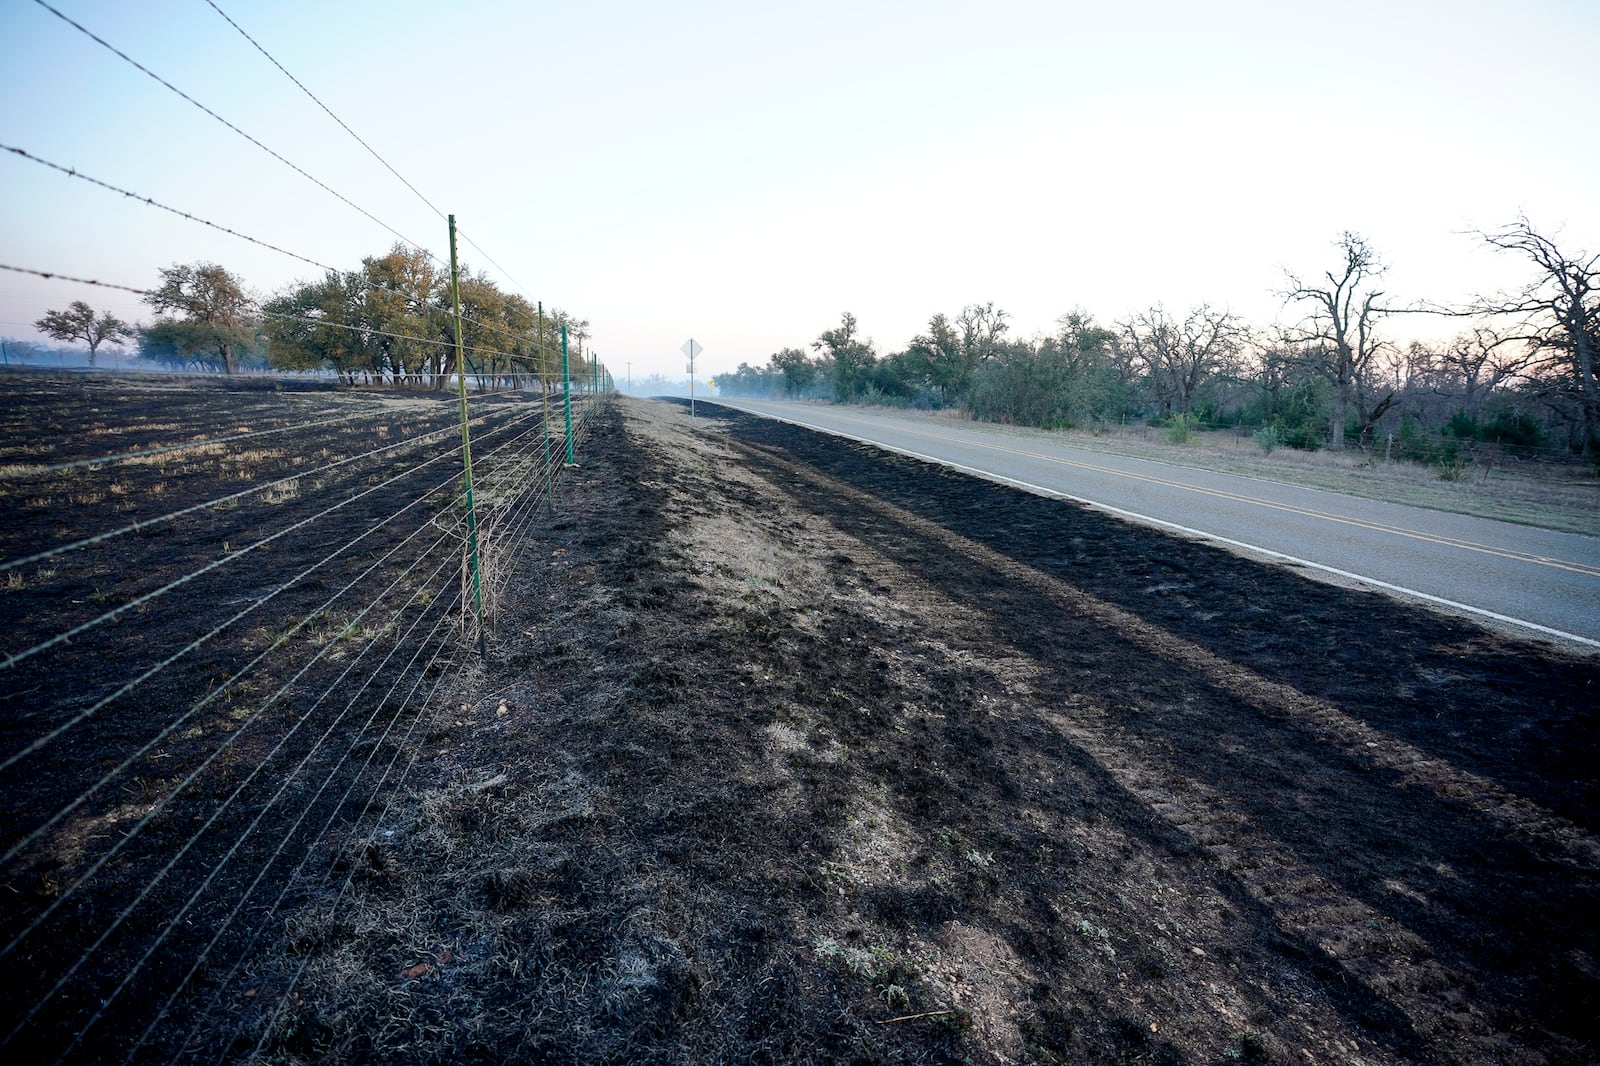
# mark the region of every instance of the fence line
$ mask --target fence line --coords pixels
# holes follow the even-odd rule
[[[244,844],[255,832],[269,812],[274,809],[303,769],[307,767],[323,745],[350,713],[358,699],[402,645],[398,639],[382,661],[370,671],[336,716],[292,770],[282,777],[277,789],[266,803],[258,807],[254,818],[215,864],[178,910],[168,920],[160,935],[153,939],[138,960],[126,968],[122,980],[108,997],[104,998],[95,1013],[80,1030],[72,1045],[63,1054],[63,1058],[71,1052],[140,971],[176,926],[190,911],[216,878],[225,870]],[[217,821],[254,778],[311,715],[361,662],[374,645],[368,645],[327,687],[291,730],[282,737],[267,756],[263,758],[229,798],[214,810],[206,822],[148,885],[144,893],[124,910],[124,916],[132,911],[177,863],[194,841]],[[338,763],[333,766],[307,807],[319,796],[333,778],[343,767],[345,760],[360,742],[370,724],[383,706],[380,702]],[[379,595],[372,606],[397,587],[409,574],[408,570]],[[420,588],[413,591],[406,604],[413,602],[421,592]],[[102,937],[109,937],[118,923],[114,922]],[[450,561],[442,559],[434,575]],[[270,866],[270,860],[262,869],[263,875]],[[277,693],[269,703],[277,701]],[[280,692],[288,690],[287,683]]]
[[[100,625],[118,618],[134,608],[150,602],[208,573],[212,572],[292,533],[414,473],[414,467],[261,539],[170,582],[42,642],[6,657],[0,664],[0,669],[10,668],[50,648],[67,642]],[[448,458],[448,452],[423,462],[424,466]],[[1,771],[10,763],[0,763]]]
[[[465,648],[473,635],[484,647],[516,574],[524,572],[541,509],[554,509],[560,454],[552,448],[549,393],[554,384],[567,398],[566,455],[589,437],[610,379],[592,351],[576,378],[555,375],[540,302],[538,327],[511,313],[502,324],[457,313],[457,340],[359,325],[317,313],[261,312],[266,319],[414,343],[381,363],[421,362],[434,384],[453,377],[461,399],[461,445],[446,444],[456,425],[425,429],[440,412],[405,410],[398,440],[368,448],[367,426],[395,427],[387,406],[330,417],[265,415],[267,430],[205,418],[202,439],[151,444],[114,430],[110,454],[89,455],[81,443],[54,452],[85,457],[0,469],[0,499],[26,504],[32,517],[5,536],[4,595],[17,594],[19,650],[0,659],[1,700],[20,711],[6,726],[0,769],[38,775],[5,818],[0,873],[18,895],[0,921],[0,960],[16,994],[0,996],[0,1043],[61,1061],[122,1056],[130,1064],[157,1046],[189,1058],[195,1036],[231,1027],[225,997],[260,945],[307,892],[336,913],[349,901],[359,863],[340,873],[343,855],[372,847],[415,780],[427,737],[478,667]],[[441,258],[44,0],[36,4],[436,264]],[[11,155],[334,274],[329,263],[8,145]],[[232,1033],[208,1049],[225,1059],[250,1024],[262,1025],[248,1058],[257,1058],[306,972],[309,956],[289,966],[283,997],[233,1019]],[[207,4],[435,213],[444,214],[213,0]],[[454,578],[475,523],[483,535],[482,587],[489,598],[472,634],[465,587]],[[152,297],[150,289],[1,263],[3,270]],[[182,477],[164,509],[125,496],[172,469]],[[472,356],[481,368],[429,373],[440,349]],[[111,491],[117,511],[86,520],[71,512]],[[380,281],[364,290],[431,304],[435,292],[406,292]],[[126,464],[186,453],[208,453],[136,473]],[[469,428],[477,461],[476,493],[464,483]],[[249,488],[218,492],[201,478],[249,478]],[[522,286],[469,235],[457,233],[516,287]],[[87,636],[102,642],[91,662],[70,645]],[[325,444],[316,465],[278,476]],[[460,343],[465,324],[480,330],[476,346]],[[150,607],[149,621],[114,628]],[[103,426],[71,417],[58,425]]]
[[[180,794],[194,778],[222,753],[235,743],[251,722],[247,721],[239,731],[233,733],[175,789],[166,796],[70,887],[60,893],[52,904],[27,928],[0,949],[0,961],[59,907],[108,860],[130,841]],[[7,851],[3,859],[8,861],[77,809],[101,788],[225,692],[234,679],[215,690],[88,789],[78,795],[68,806]],[[427,526],[423,526],[370,566],[327,601],[323,609],[380,566]],[[281,639],[250,662],[235,678],[242,675],[283,644]],[[286,690],[280,686],[279,692],[253,712],[251,721],[260,716]],[[291,680],[296,680],[325,654],[329,645],[325,645]],[[295,625],[283,637],[291,636],[320,615],[320,610]],[[449,537],[447,531],[435,540],[433,547]]]
[[[404,678],[413,678],[411,691],[397,708],[369,753],[365,764],[347,778],[345,789],[310,846],[305,849],[299,862],[283,883],[277,898],[262,916],[245,945],[237,953],[233,967],[217,983],[216,993],[209,1005],[199,1013],[200,1020],[210,1015],[245,959],[250,957],[252,950],[335,823],[344,806],[406,709],[430,668],[444,652],[446,645],[438,645],[427,663],[418,671],[415,663],[440,628],[449,624],[450,610],[442,610],[426,637],[414,649],[411,659],[390,686],[378,708],[385,706]],[[322,791],[334,778],[331,773],[315,796],[302,807],[302,811],[250,885],[239,896],[232,909],[136,1041],[125,1061],[130,1061],[153,1034],[186,986],[202,966],[267,874],[286,849],[302,823],[315,808]],[[421,718],[420,714],[413,716],[410,725],[391,757],[391,765],[409,746],[409,740]],[[363,808],[378,794],[387,778],[387,769],[364,801]],[[433,694],[444,681],[443,675],[435,679]],[[362,743],[360,736],[350,747],[351,752]],[[179,1045],[188,1046],[192,1030]],[[420,618],[413,624],[412,632],[422,623]]]
[[[191,641],[174,654],[83,711],[73,718],[0,762],[0,771],[7,770],[17,762],[40,749],[179,659],[193,651],[243,618],[378,531],[405,512],[427,500],[431,495],[454,480],[453,472],[414,498],[398,511],[370,527],[358,536],[335,549],[195,640]],[[272,647],[261,653],[213,693],[168,728],[174,729],[221,695],[236,681],[290,638],[326,611],[351,585],[347,585],[304,619],[279,637]],[[9,861],[37,837],[35,832],[0,855],[0,862]],[[449,456],[445,453],[427,461],[390,480],[397,480]],[[165,731],[129,759],[136,759],[166,736]],[[386,559],[412,538],[408,538],[386,555]],[[354,580],[356,581],[372,571],[371,566]],[[48,823],[37,832],[46,831],[52,823]],[[0,950],[0,958],[4,957],[8,947]],[[60,818],[71,812],[70,808],[61,813]],[[376,491],[380,485],[366,491]],[[461,501],[458,495],[452,503]],[[329,512],[323,511],[313,519]],[[125,762],[118,770],[127,767]]]
[[[457,432],[453,424],[388,445],[290,475],[154,517],[137,521],[112,530],[27,556],[0,562],[0,573],[22,566],[56,557],[76,550],[233,502],[308,478],[433,437]],[[230,440],[342,422],[357,416],[347,417],[222,438],[185,445],[177,445],[102,459],[82,460],[60,465],[55,469],[70,469],[85,466],[95,467],[129,458],[181,452],[195,447],[210,446]],[[482,420],[488,416],[479,415],[475,420]]]
[[[16,1035],[67,983],[163,880],[198,841],[202,835],[215,824],[272,759],[305,724],[324,700],[332,685],[294,724],[255,765],[247,776],[221,804],[215,808],[199,829],[195,830],[153,878],[149,879],[133,900],[124,907],[93,943],[71,965],[44,996],[34,1005],[2,1043],[9,1043]],[[1,958],[25,938],[58,907],[63,904],[107,861],[154,820],[155,814],[187,787],[244,733],[243,728],[233,734],[199,766],[163,801],[163,805],[147,815],[70,888],[63,892],[53,905],[0,953]],[[326,651],[326,645],[259,708],[252,717],[258,718],[288,692],[292,685],[303,677]],[[235,853],[240,840],[212,870],[202,885],[208,885],[223,868],[227,857]],[[187,904],[174,917],[153,944],[152,949],[161,943],[174,924],[189,909]],[[110,999],[104,1000],[101,1005],[101,1011],[120,993],[130,975],[125,974],[124,981]],[[359,661],[357,656],[332,684],[343,680]],[[376,606],[375,602],[359,612],[353,621],[359,621]],[[76,1045],[76,1041],[67,1050],[68,1054]],[[285,780],[292,780],[293,774]]]
[[[440,659],[454,654],[452,642],[438,640],[441,629],[449,624],[460,602],[456,595],[434,598],[433,619],[422,637],[416,635],[427,619],[420,615],[407,624],[384,626],[384,631],[392,633],[392,644],[376,665],[367,665],[376,653],[377,643],[370,643],[328,683],[314,703],[297,716],[287,730],[277,736],[264,756],[251,755],[251,770],[187,837],[112,919],[52,982],[43,996],[31,1003],[1,1043],[9,1044],[23,1033],[64,991],[92,972],[97,959],[104,958],[106,946],[128,926],[129,917],[149,907],[158,887],[173,880],[173,872],[207,852],[212,843],[202,841],[240,806],[241,801],[281,755],[289,755],[291,745],[312,744],[278,781],[277,788],[254,813],[254,817],[219,858],[208,859],[208,870],[176,910],[161,910],[164,923],[152,938],[132,947],[134,964],[119,970],[120,978],[108,995],[101,994],[87,1024],[78,1029],[63,1057],[90,1045],[91,1031],[104,1030],[107,1016],[151,970],[149,963],[181,926],[182,920],[219,884],[219,880],[249,854],[248,886],[236,895],[222,899],[229,915],[198,954],[184,957],[187,965],[182,981],[168,992],[158,1017],[148,1022],[128,1053],[129,1062],[155,1033],[191,980],[226,938],[245,937],[246,931],[232,926],[289,848],[304,852],[291,876],[249,936],[251,945],[257,942],[316,856],[334,826],[339,825],[353,797],[360,800],[360,809],[353,816],[359,824],[394,774],[405,747],[396,748],[371,792],[361,790],[363,778],[368,776],[381,747],[397,728],[405,730],[402,745],[409,744],[423,716],[414,716],[408,727],[398,725],[413,700],[425,687],[426,675]],[[338,603],[370,576],[382,570],[432,527],[437,533],[415,559],[353,615],[346,625],[347,630],[373,616],[397,620],[457,564],[448,551],[439,553],[440,545],[460,544],[462,517],[454,513],[462,500],[461,492],[440,500],[438,494],[458,477],[454,470],[408,500],[401,508],[319,559],[222,622],[197,641],[193,641],[149,670],[11,757],[5,765],[14,764],[190,652],[315,571],[326,566],[404,514],[435,498],[441,507],[430,509],[429,515],[454,514],[453,520],[440,527],[437,516],[425,518],[415,529],[293,625],[245,665],[226,676],[226,680],[122,760],[117,766],[50,816],[0,858],[0,862],[9,862],[83,807],[92,798],[237,685],[286,646],[291,638],[319,619],[327,617]],[[488,502],[486,528],[495,550],[491,558],[490,583],[495,597],[505,588],[525,546],[524,536],[546,498],[547,479],[556,460],[547,447],[551,428],[537,404],[525,411],[515,410],[497,419],[499,412],[479,413],[472,420],[489,425],[481,436],[483,494]],[[132,828],[119,837],[47,905],[0,951],[0,960],[8,956],[83,894],[107,864],[143,839],[147,829],[173,812],[193,805],[188,796],[228,752],[236,750],[244,739],[258,734],[269,710],[283,702],[311,670],[325,663],[336,642],[330,641],[318,650],[247,716],[246,720],[150,807]],[[257,545],[299,529],[455,454],[454,449],[409,465],[406,470],[257,541]],[[262,837],[261,830],[280,809],[292,789],[313,795],[259,867],[261,855],[254,842]],[[390,681],[378,700],[342,754],[330,737],[342,735],[342,727],[383,673],[395,667],[398,655],[410,648],[409,658]],[[304,838],[304,827],[340,781],[345,787],[311,839]],[[592,426],[595,396],[578,405],[577,439],[586,439]],[[421,434],[350,459],[375,456],[409,444],[417,445],[448,428]],[[350,769],[356,753],[375,732],[382,732],[359,769]],[[392,787],[400,789],[415,765],[421,749],[416,747]],[[410,691],[389,717],[380,717],[409,677]],[[402,587],[412,588],[405,600],[391,610],[379,610]],[[336,692],[346,701],[330,722],[323,711],[332,712]],[[365,678],[353,692],[341,687],[354,676]],[[452,675],[439,674],[430,691],[435,693]],[[374,825],[381,825],[396,796],[392,795]],[[281,429],[310,428],[336,420],[323,420]],[[201,1025],[216,1001],[196,1016],[194,1025]],[[184,577],[194,577],[217,566],[209,564]],[[177,582],[168,582],[146,598],[176,586]],[[246,957],[240,954],[229,974],[235,973]],[[244,491],[244,495],[265,489],[265,483]],[[322,732],[312,741],[299,739],[316,733],[318,727]],[[426,661],[418,673],[415,666],[426,655]],[[459,681],[464,664],[458,663],[456,677]],[[314,718],[327,724],[313,728]]]

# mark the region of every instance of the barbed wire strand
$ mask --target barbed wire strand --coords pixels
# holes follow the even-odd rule
[[[0,143],[0,149],[72,177],[77,178],[129,198],[197,223],[336,274],[345,272],[326,263],[260,239],[133,191],[84,173],[73,167],[68,167],[39,157],[20,147]],[[485,322],[464,314],[463,321],[515,338],[521,339],[519,334],[509,328]],[[374,290],[410,298],[413,293],[391,287],[375,286]],[[437,262],[437,258],[425,248],[412,245]],[[546,348],[540,341],[541,350]]]
[[[291,73],[272,55],[212,0],[205,2],[299,88],[331,118],[442,219],[446,215],[324,103]]]
[[[45,0],[35,0],[36,3],[143,73],[246,140],[315,184],[407,244],[421,248],[417,244],[383,221],[263,143],[138,62],[128,55],[57,9]]]
[[[442,211],[296,77],[212,0],[204,0],[212,8],[308,97],[399,180],[440,218],[448,217]],[[508,280],[526,296],[529,292],[523,285],[469,236],[458,228],[458,235],[476,250]]]
[[[0,270],[36,276],[46,279],[69,281],[104,288],[124,291],[140,295],[151,295],[150,290],[143,289],[55,272],[49,272],[36,269],[5,264],[0,264]]]
[[[129,198],[260,246],[327,270],[336,269],[324,263],[195,215],[82,172],[38,157],[19,147],[0,143],[1,149],[60,172],[70,177],[77,178]]]

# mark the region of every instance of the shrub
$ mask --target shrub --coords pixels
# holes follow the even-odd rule
[[[1252,438],[1263,450],[1264,454],[1270,454],[1281,444],[1279,429],[1275,423],[1258,429],[1252,434]]]

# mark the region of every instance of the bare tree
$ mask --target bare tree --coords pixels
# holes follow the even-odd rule
[[[1008,313],[995,307],[992,301],[981,305],[975,303],[965,307],[957,318],[955,323],[960,332],[962,351],[969,370],[993,357],[999,350],[1005,334],[1009,331]]]
[[[1461,397],[1463,410],[1472,418],[1478,416],[1486,399],[1505,384],[1527,372],[1537,359],[1537,351],[1517,337],[1506,335],[1489,326],[1479,326],[1453,338],[1432,355],[1434,365],[1445,380],[1444,385]]]
[[[1121,324],[1121,338],[1129,356],[1150,381],[1163,414],[1182,417],[1191,414],[1197,392],[1218,374],[1236,366],[1249,336],[1242,321],[1234,314],[1202,305],[1190,311],[1180,322],[1159,305]]]
[[[1344,261],[1339,268],[1324,273],[1325,286],[1287,272],[1286,301],[1310,307],[1305,319],[1288,330],[1286,337],[1312,355],[1308,365],[1335,386],[1330,447],[1338,451],[1345,446],[1345,426],[1349,408],[1356,406],[1365,432],[1397,401],[1392,389],[1371,403],[1365,393],[1365,380],[1376,356],[1385,344],[1377,338],[1375,325],[1388,311],[1379,302],[1385,293],[1372,285],[1387,270],[1361,235],[1346,231],[1336,242]]]
[[[65,311],[51,310],[34,324],[40,331],[60,341],[69,342],[83,341],[88,347],[90,355],[89,361],[91,368],[96,365],[97,349],[104,343],[121,344],[123,340],[134,336],[134,329],[127,323],[106,312],[98,315],[85,301],[73,301]]]
[[[1562,251],[1552,239],[1538,232],[1525,216],[1503,229],[1478,234],[1493,247],[1526,256],[1538,270],[1528,285],[1519,291],[1478,299],[1467,313],[1510,318],[1517,322],[1507,337],[1527,342],[1535,354],[1537,366],[1552,372],[1561,389],[1575,400],[1582,422],[1584,456],[1593,458],[1600,449],[1600,383],[1595,362],[1600,356],[1600,255]]]

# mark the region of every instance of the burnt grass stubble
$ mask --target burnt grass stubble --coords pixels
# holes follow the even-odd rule
[[[234,975],[209,967],[144,1055],[149,1061],[243,1059],[259,1044],[265,1061],[1587,1062],[1595,1059],[1595,664],[1365,593],[1330,587],[1217,550],[833,438],[704,406],[694,424],[672,405],[624,403],[602,418],[548,523],[535,523],[499,615],[489,663],[433,702],[417,772],[374,798],[390,812],[375,836],[352,829],[309,840],[315,872]],[[142,733],[127,708],[69,754],[99,766]],[[44,949],[6,969],[8,996],[33,991],[62,965]],[[125,1042],[150,1020],[138,995],[103,1025]],[[92,905],[114,909],[149,857],[110,877]],[[214,909],[173,940],[171,969],[181,971]],[[40,724],[16,713],[55,702],[35,689],[7,713],[21,737]],[[48,809],[51,778],[31,778],[20,804]],[[104,952],[99,988],[114,987],[127,957]],[[222,878],[216,898],[228,905],[246,886]],[[87,1008],[69,1003],[56,1021],[66,1028]],[[70,957],[71,923],[49,946]]]
[[[862,446],[708,406],[695,424],[674,406],[627,403],[603,417],[551,525],[536,529],[481,687],[448,711],[381,844],[352,859],[352,890],[338,906],[311,900],[246,979],[253,994],[304,963],[305,977],[264,1044],[271,1061],[854,1062],[1586,1062],[1595,1058],[1595,663],[1397,603]]]
[[[14,471],[0,486],[0,557],[12,560],[284,478],[289,484],[21,567],[0,593],[3,651],[11,655],[193,573],[193,579],[6,670],[0,689],[0,754],[12,756],[61,725],[68,730],[15,764],[0,818],[0,837],[9,847],[78,799],[72,814],[0,870],[0,944],[38,922],[0,965],[0,1036],[24,1025],[7,1050],[53,1062],[127,978],[128,982],[70,1056],[75,1061],[120,1061],[203,952],[209,953],[144,1056],[168,1062],[176,1050],[160,1042],[186,1030],[259,925],[324,826],[350,824],[416,716],[400,704],[422,663],[434,677],[455,665],[458,552],[452,540],[429,556],[420,547],[444,535],[459,466],[455,399],[423,394],[349,394],[213,381],[137,384],[89,376],[63,379],[8,378],[0,398],[0,463],[26,468],[263,430],[288,430],[220,445],[42,474]],[[489,472],[540,427],[525,397],[474,399],[484,470]],[[223,918],[242,899],[241,913],[220,944],[207,947]],[[27,1021],[23,1016],[62,978],[66,983]],[[246,546],[281,531],[281,539],[236,559]],[[180,656],[183,646],[220,625],[217,634]],[[120,850],[95,872],[91,864],[120,841]],[[235,622],[228,620],[269,593],[273,596]],[[109,697],[101,710],[73,724],[85,709]]]

